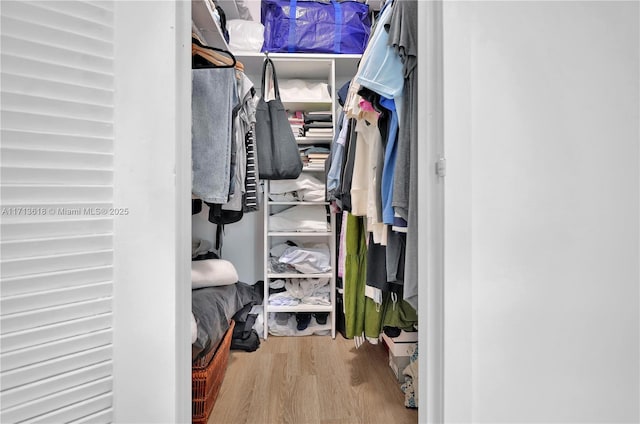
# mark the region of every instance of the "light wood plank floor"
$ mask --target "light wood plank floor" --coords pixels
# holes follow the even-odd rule
[[[418,417],[417,410],[404,408],[404,396],[388,365],[388,357],[383,344],[373,346],[367,343],[356,350],[353,341],[344,339],[339,333],[334,340],[327,336],[291,337],[271,337],[254,352],[232,351],[225,378],[208,424],[339,424],[391,424],[417,423]]]

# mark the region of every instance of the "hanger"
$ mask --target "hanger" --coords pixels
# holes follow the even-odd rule
[[[202,43],[196,38],[192,36],[192,56],[194,60],[193,62],[194,68],[201,68],[212,67],[227,68],[234,67],[237,62],[235,57],[231,52],[213,47],[207,46]],[[205,61],[197,60],[197,56]]]
[[[230,68],[234,67],[238,70],[244,72],[244,68],[243,64],[237,61],[235,57],[230,51],[204,45],[198,38],[192,36],[192,68],[196,69],[207,68]]]

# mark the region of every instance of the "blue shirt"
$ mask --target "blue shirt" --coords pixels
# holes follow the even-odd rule
[[[403,65],[399,56],[393,47],[388,44],[389,35],[385,27],[390,20],[392,13],[392,7],[387,7],[388,2],[381,13],[374,33],[371,37],[368,47],[363,56],[355,81],[362,86],[368,88],[384,97],[391,98],[395,98],[402,95],[404,83]]]
[[[392,205],[395,168],[397,152],[398,118],[394,100],[389,98],[381,97],[380,104],[386,109],[388,109],[391,115],[389,126],[388,138],[386,142],[384,161],[381,183],[381,194],[383,223],[389,225],[394,225],[394,210]]]
[[[348,118],[341,111],[340,120],[340,131],[336,133],[335,139],[331,147],[332,152],[330,168],[327,175],[327,180],[326,187],[329,199],[332,200],[335,198],[335,190],[339,187],[341,179],[341,170],[344,153],[344,149],[348,128]]]

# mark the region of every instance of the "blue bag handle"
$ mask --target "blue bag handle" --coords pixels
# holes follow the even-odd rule
[[[330,0],[334,8],[334,53],[341,53],[341,40],[343,19],[342,6],[337,0]],[[296,16],[297,0],[290,0],[289,21],[289,27],[288,50],[289,53],[294,53],[296,50]]]
[[[296,42],[296,14],[297,0],[290,0],[289,23],[289,31],[288,48],[288,52],[291,53],[295,52]]]
[[[341,51],[341,39],[343,19],[342,9],[342,5],[335,0],[331,0],[334,7],[335,20],[334,31],[334,52],[339,54]]]

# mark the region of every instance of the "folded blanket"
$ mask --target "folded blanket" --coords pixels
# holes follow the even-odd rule
[[[246,305],[250,304],[254,305],[262,302],[260,294],[254,287],[241,282],[231,285],[216,287],[208,287],[200,289],[192,290],[192,313],[197,325],[197,336],[195,341],[192,345],[192,359],[195,360],[204,355],[219,342],[229,327],[229,320]]]
[[[300,300],[291,295],[290,293],[285,291],[285,292],[274,293],[269,296],[269,304],[276,306],[295,306],[299,304]]]
[[[328,244],[318,244],[311,247],[290,247],[285,250],[279,258],[279,262],[291,265],[299,272],[304,273],[323,273],[331,271],[331,256]]]
[[[310,201],[325,201],[325,191],[324,184],[318,179],[310,175],[304,173],[296,179],[292,180],[275,180],[270,182],[270,198],[275,201],[291,198],[299,200]],[[294,192],[298,193],[296,195],[290,194]]]
[[[273,231],[324,232],[328,230],[327,216],[326,207],[318,205],[312,205],[310,206],[295,206],[270,216],[269,219],[269,230]]]
[[[298,101],[303,98],[305,101],[326,102],[331,102],[329,87],[327,83],[298,79],[280,79],[278,83],[282,101],[286,102],[291,101]],[[273,89],[271,89],[268,98],[274,98]]]

